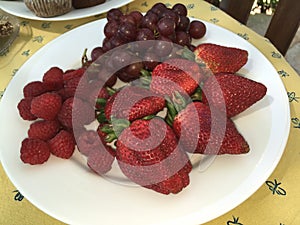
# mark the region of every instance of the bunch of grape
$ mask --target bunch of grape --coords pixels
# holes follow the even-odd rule
[[[175,4],[171,9],[162,3],[157,3],[143,15],[140,11],[133,11],[127,14],[122,13],[119,9],[111,9],[107,14],[107,22],[104,28],[104,33],[105,37],[101,46],[94,48],[91,53],[91,61],[93,62],[108,51],[125,44],[132,43],[131,48],[122,49],[112,53],[105,61],[105,69],[112,72],[115,67],[125,66],[115,74],[121,81],[128,82],[139,78],[141,69],[152,70],[158,64],[168,58],[177,57],[179,47],[185,46],[192,51],[196,48],[192,43],[192,39],[201,39],[206,33],[206,25],[200,21],[191,21],[187,15],[187,9],[184,4],[179,3]]]

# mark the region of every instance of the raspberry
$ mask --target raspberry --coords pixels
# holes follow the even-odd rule
[[[63,76],[63,72],[60,68],[56,67],[52,67],[44,74],[43,78],[43,82],[48,91],[57,90],[61,89],[62,88],[64,83]]]
[[[33,121],[33,120],[37,119],[37,117],[31,113],[30,108],[31,110],[31,104],[32,98],[24,98],[22,99],[21,99],[17,106],[19,113],[20,116],[25,120]]]
[[[95,150],[101,146],[103,146],[102,145],[101,141],[97,132],[93,130],[87,130],[80,134],[80,135],[78,138],[77,146],[79,151],[83,154],[87,156],[88,156],[91,151]]]
[[[73,128],[74,126],[78,128],[88,124],[95,120],[95,114],[94,110],[88,103],[84,102],[78,98],[74,98],[72,97],[67,99],[66,99],[62,105],[60,112],[58,114],[58,119],[62,125],[68,128]],[[73,124],[72,125],[72,121],[77,122]]]
[[[85,72],[85,69],[81,68],[74,70],[69,70],[64,73],[63,77],[64,81],[67,81],[74,78],[79,77],[81,78]]]
[[[53,120],[57,115],[60,109],[62,104],[62,100],[60,96],[58,94],[54,93],[47,92],[39,96],[33,98],[31,104],[31,113],[33,114],[39,118],[47,120]]]
[[[29,129],[28,132],[28,136],[29,138],[33,138],[40,139],[45,141],[49,140],[55,136],[58,132],[60,128],[60,123],[56,120],[49,121],[45,120],[40,120],[42,121],[37,121],[31,124]]]
[[[42,164],[48,160],[50,156],[50,150],[49,145],[45,142],[41,140],[37,139],[36,139],[27,138],[22,141],[20,152],[20,157],[23,162],[31,164],[31,165]]]
[[[67,81],[66,82],[64,86],[64,92],[65,90],[64,96],[67,97],[74,97],[75,95],[76,90],[79,82],[80,82],[81,77],[76,77],[74,78],[73,78]]]
[[[72,134],[64,130],[61,130],[59,133],[48,142],[50,146],[50,150],[52,154],[56,156],[61,158],[68,159],[72,156],[75,149],[75,142],[74,138]]]
[[[32,82],[31,82],[25,85],[23,89],[23,94],[25,98],[28,97],[35,97],[46,92],[47,90],[45,88],[44,84],[40,81],[34,81]]]
[[[90,168],[91,169],[98,174],[104,174],[111,170],[113,161],[114,161],[115,157],[107,148],[111,148],[109,147],[106,148],[103,146],[89,152],[88,158],[87,160],[87,164]]]

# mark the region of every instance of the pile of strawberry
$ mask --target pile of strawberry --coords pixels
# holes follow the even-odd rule
[[[109,172],[115,159],[123,174],[137,184],[163,194],[178,193],[190,183],[189,177],[192,167],[188,154],[205,154],[210,155],[231,154],[235,155],[249,152],[249,146],[247,142],[237,129],[232,118],[244,111],[261,99],[266,95],[267,88],[262,84],[244,77],[236,73],[248,62],[248,52],[241,49],[217,45],[209,42],[196,46],[187,54],[182,54],[186,49],[178,55],[167,58],[161,63],[157,63],[153,68],[146,70],[142,68],[137,78],[142,78],[143,83],[131,79],[124,86],[116,88],[118,74],[114,74],[107,80],[102,71],[88,73],[97,57],[92,56],[92,61],[85,60],[81,68],[64,71],[57,67],[50,68],[43,76],[42,81],[34,81],[27,84],[23,89],[24,97],[17,106],[22,119],[32,121],[28,131],[28,135],[21,144],[20,155],[22,161],[33,165],[42,164],[48,160],[51,154],[57,157],[66,159],[71,158],[76,148],[87,158],[87,165],[96,173],[101,175]],[[91,123],[98,122],[96,129],[87,128]]]

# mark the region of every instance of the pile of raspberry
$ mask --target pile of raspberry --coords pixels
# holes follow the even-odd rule
[[[25,163],[33,165],[45,163],[52,155],[60,158],[67,159],[71,158],[76,148],[76,143],[74,135],[74,129],[82,129],[82,139],[85,145],[90,144],[85,136],[91,134],[83,127],[74,127],[77,123],[72,121],[72,117],[76,116],[76,121],[82,125],[92,123],[95,119],[95,107],[100,107],[94,104],[89,104],[94,101],[89,92],[87,91],[75,95],[76,91],[80,84],[84,83],[84,78],[85,69],[81,68],[74,70],[70,70],[64,71],[57,67],[51,67],[43,76],[41,81],[33,81],[25,85],[23,89],[23,97],[19,102],[17,106],[20,117],[24,120],[31,121],[26,138],[22,141],[20,151],[20,158]],[[98,156],[88,159],[88,162],[94,162],[88,164],[94,171],[98,171],[96,160]],[[72,112],[75,101],[77,105],[75,112]],[[93,90],[92,88],[86,87],[81,90]],[[96,85],[87,83],[83,85],[92,85]],[[103,97],[103,92],[100,93]]]

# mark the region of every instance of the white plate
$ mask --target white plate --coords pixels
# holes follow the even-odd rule
[[[8,86],[1,101],[0,108],[0,157],[4,168],[8,176],[16,187],[27,199],[44,212],[68,224],[104,224],[108,225],[117,224],[181,224],[200,224],[213,219],[227,212],[240,204],[250,196],[262,185],[278,164],[285,147],[289,132],[290,117],[288,101],[284,87],[276,71],[269,61],[253,46],[237,35],[215,25],[207,23],[207,34],[202,41],[215,43],[247,49],[249,53],[249,60],[242,70],[249,78],[263,83],[268,87],[267,96],[246,111],[235,118],[236,125],[249,143],[251,149],[250,153],[242,156],[219,155],[207,169],[201,172],[196,167],[190,174],[191,184],[179,194],[166,196],[144,188],[116,184],[93,174],[81,166],[81,158],[79,154],[75,154],[73,159],[64,161],[52,156],[46,164],[39,166],[31,166],[23,164],[19,158],[19,150],[21,141],[26,135],[29,123],[21,120],[16,109],[16,105],[22,97],[22,87],[30,81],[41,79],[43,73],[51,66],[57,66],[68,69],[79,65],[83,50],[87,47],[91,49],[100,44],[102,39],[100,31],[104,26],[106,20],[100,20],[85,25],[64,34],[45,46],[30,58],[20,69]],[[76,41],[77,36],[81,36],[81,42]]]
[[[101,4],[91,7],[80,9],[74,9],[68,13],[64,14],[64,15],[48,18],[44,18],[36,16],[33,12],[28,9],[24,3],[23,0],[18,0],[14,1],[0,1],[0,8],[10,14],[24,18],[35,20],[52,21],[60,21],[78,19],[101,14],[106,12],[112,8],[117,8],[125,5],[131,2],[133,0],[107,0],[102,4]]]

